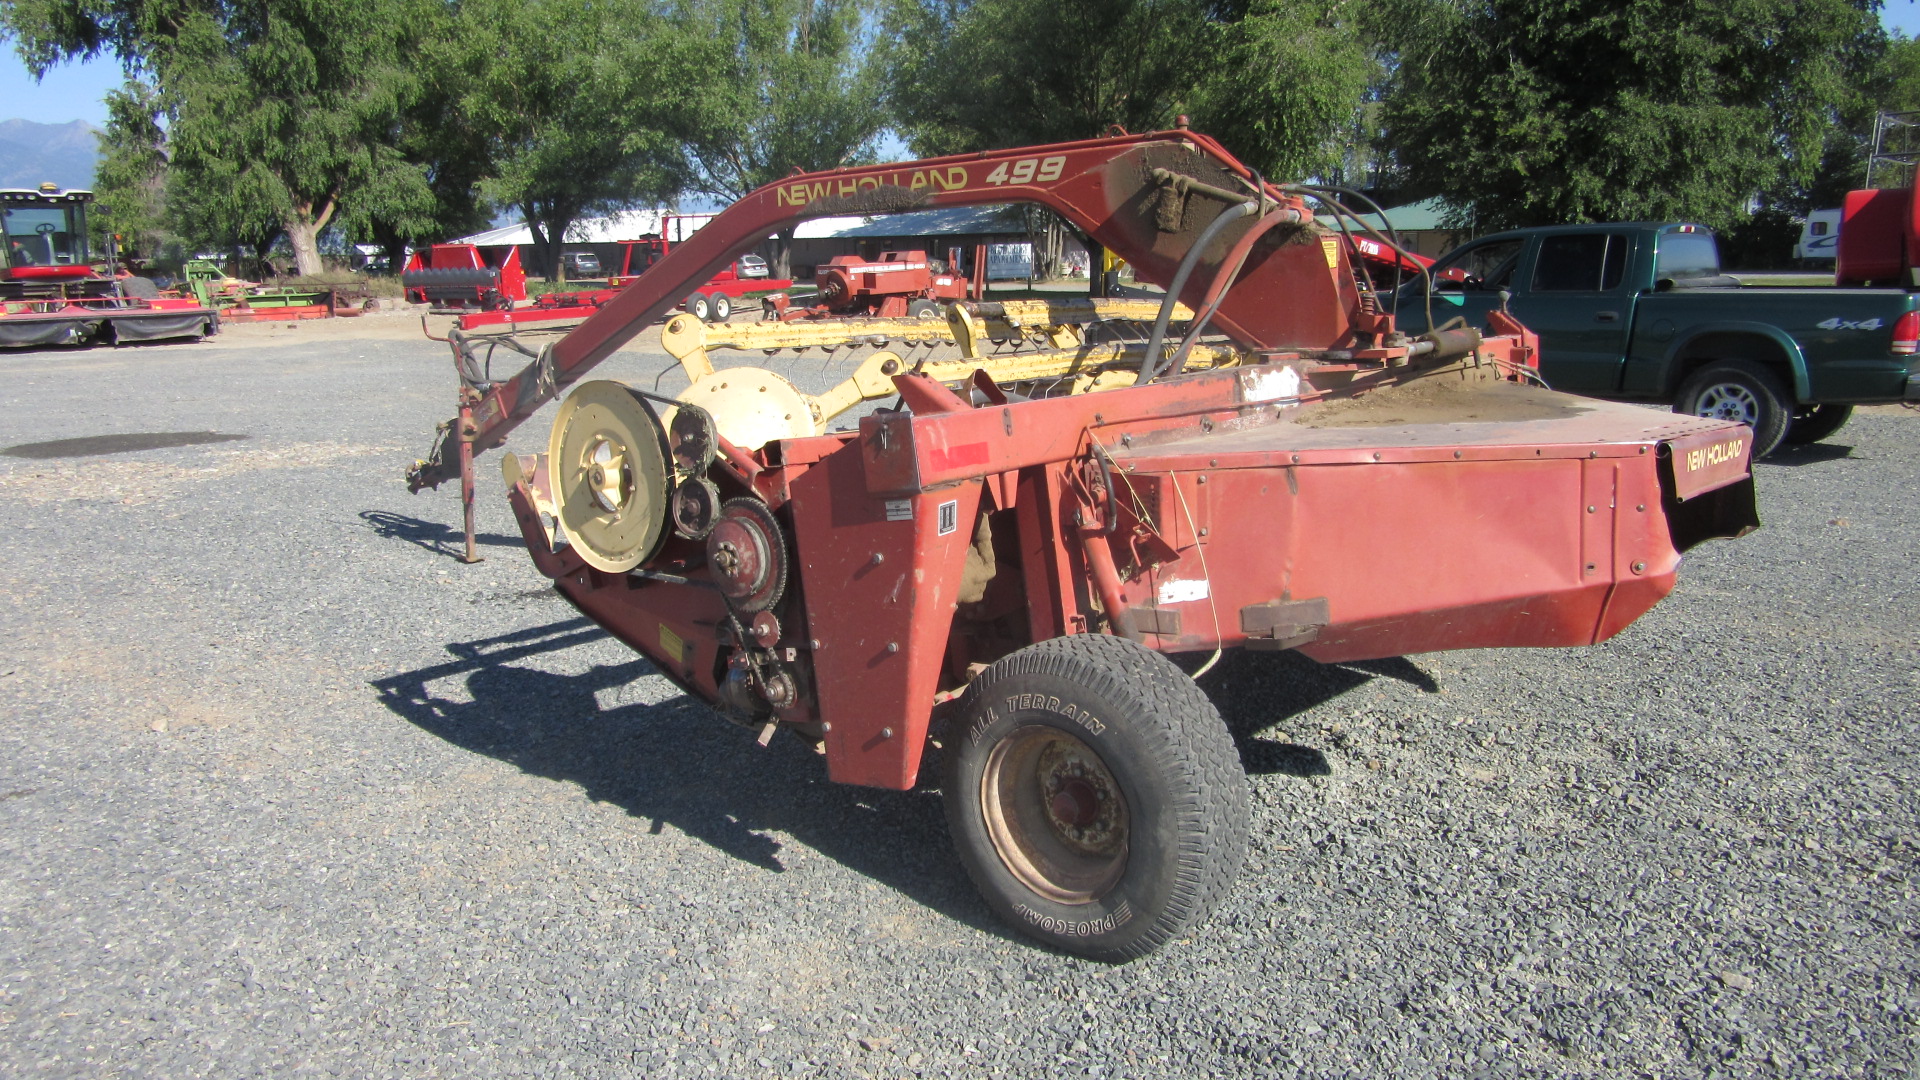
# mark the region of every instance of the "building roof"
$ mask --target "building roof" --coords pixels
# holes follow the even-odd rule
[[[1417,231],[1448,230],[1443,220],[1449,208],[1441,197],[1435,197],[1396,207],[1385,208],[1386,225],[1382,225],[1381,214],[1365,213],[1359,215],[1361,219],[1373,227],[1385,231],[1387,224],[1394,230],[1410,232]],[[1321,224],[1331,228],[1337,226],[1332,215],[1321,214],[1316,218]],[[1360,209],[1351,203],[1346,203],[1353,209]]]
[[[867,217],[859,216],[823,218],[803,222],[795,231],[796,239],[932,237],[936,236],[1025,235],[1028,229],[1019,205],[999,205],[958,207]]]
[[[574,244],[610,243],[661,234],[664,226],[668,240],[683,240],[712,219],[714,214],[678,214],[665,208],[620,211],[606,216],[576,220],[567,231],[563,242]],[[533,243],[531,229],[523,222],[458,238],[450,242],[486,246],[529,245]]]
[[[797,224],[795,239],[926,237],[988,235],[1025,235],[1027,228],[1019,205],[998,205],[948,208],[877,216],[836,216],[811,219]],[[610,243],[662,232],[664,220],[669,240],[681,241],[712,219],[714,214],[676,214],[664,208],[622,211],[607,216],[577,220],[568,230],[564,242],[572,244]],[[451,242],[483,246],[530,245],[533,241],[528,225],[520,223],[461,237]]]

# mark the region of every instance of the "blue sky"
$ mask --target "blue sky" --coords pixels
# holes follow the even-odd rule
[[[44,123],[62,123],[81,118],[96,126],[105,125],[104,95],[123,81],[118,65],[109,59],[61,65],[36,84],[12,49],[7,47],[0,59],[0,120],[18,118]],[[1885,0],[1881,21],[1890,30],[1897,30],[1910,37],[1920,36],[1920,0]]]

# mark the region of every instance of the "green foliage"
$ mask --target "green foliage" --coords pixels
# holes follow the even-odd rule
[[[1369,135],[1362,100],[1378,73],[1378,64],[1342,3],[1293,0],[1254,0],[1241,18],[1212,26],[1216,49],[1194,91],[1193,125],[1218,138],[1252,167],[1283,180],[1314,176],[1342,180]]]
[[[89,223],[96,232],[94,250],[106,251],[103,242],[108,234],[119,234],[126,252],[147,258],[155,254],[166,240],[164,188],[168,161],[164,150],[165,134],[159,124],[160,106],[152,86],[129,78],[122,87],[107,94],[108,120],[105,131],[97,135],[100,150],[92,186],[97,198]]]
[[[346,201],[338,222],[346,239],[358,243],[377,243],[384,248],[391,266],[401,267],[406,245],[474,232],[486,227],[492,214],[479,193],[487,162],[486,143],[459,110],[460,96],[468,78],[459,41],[458,8],[442,4],[418,4],[409,8],[409,42],[403,59],[410,81],[404,104],[385,136],[402,159],[425,175],[424,193],[405,179],[403,187],[385,183]]]
[[[697,166],[695,186],[710,194],[731,200],[798,169],[811,171],[867,162],[886,119],[879,99],[883,79],[868,41],[875,17],[871,0],[696,0],[685,14],[697,32],[709,36],[724,51],[714,78],[704,83],[688,145]]]
[[[1397,50],[1396,82],[1384,115],[1390,144],[1415,188],[1447,196],[1465,223],[1481,228],[1605,220],[1688,219],[1719,225],[1741,221],[1757,192],[1803,188],[1813,182],[1836,124],[1859,108],[1882,38],[1872,14],[1877,0],[1624,0],[1398,0],[1379,9],[1380,32]]]
[[[881,100],[884,76],[871,40],[877,21],[874,0],[691,0],[681,15],[695,31],[712,41],[720,51],[691,119],[687,146],[695,167],[693,184],[698,190],[730,201],[796,170],[813,171],[869,162],[887,118]],[[773,276],[789,276],[792,229],[780,230],[771,249]]]
[[[917,153],[931,155],[1071,140],[1099,136],[1112,124],[1139,131],[1169,126],[1174,115],[1190,108],[1195,77],[1207,62],[1207,4],[1202,0],[904,0],[891,15],[899,40],[890,57],[890,100],[901,130]]]
[[[1755,211],[1751,216],[1720,232],[1717,238],[1723,267],[1747,270],[1780,269],[1789,268],[1792,263],[1792,254],[1800,236],[1803,217],[1785,208],[1769,206]]]
[[[142,0],[17,0],[0,13],[28,63],[39,71],[65,57],[112,52],[130,67],[152,74],[168,137],[169,191],[180,194],[178,226],[195,241],[220,244],[249,241],[268,218],[288,235],[302,273],[320,271],[317,237],[348,200],[359,200],[368,214],[424,221],[432,202],[423,174],[391,145],[391,130],[415,89],[404,59],[410,45],[409,29],[436,6],[429,0],[258,0],[241,6],[211,0],[153,3]]]
[[[458,108],[486,148],[487,164],[482,189],[489,200],[518,207],[535,234],[536,268],[551,277],[560,277],[560,246],[568,227],[586,213],[672,196],[685,186],[690,170],[681,146],[718,69],[720,50],[715,42],[669,21],[645,0],[609,0],[589,5],[572,0],[473,0],[462,7],[454,68],[465,73]]]
[[[900,0],[890,18],[897,37],[889,52],[890,103],[901,129],[917,153],[939,154],[1095,137],[1116,124],[1134,132],[1168,128],[1179,114],[1190,114],[1194,127],[1216,136],[1253,166],[1283,179],[1335,173],[1351,154],[1355,113],[1376,67],[1346,4],[1340,0],[1251,0],[1241,3],[1194,0]]]

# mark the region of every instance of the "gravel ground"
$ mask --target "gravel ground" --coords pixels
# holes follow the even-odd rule
[[[1758,467],[1764,530],[1692,554],[1675,596],[1612,643],[1593,650],[1470,652],[1328,668],[1286,656],[1240,656],[1206,677],[1255,775],[1254,847],[1238,890],[1206,927],[1152,959],[1110,968],[1040,950],[995,922],[957,866],[933,792],[893,793],[828,785],[821,762],[791,737],[766,748],[677,693],[547,592],[524,556],[495,483],[485,483],[482,565],[455,561],[455,495],[408,496],[400,476],[449,409],[447,354],[395,320],[348,327],[232,331],[211,345],[0,355],[0,446],[113,433],[215,431],[248,439],[73,459],[0,458],[6,604],[0,621],[0,1070],[6,1076],[1510,1076],[1913,1076],[1920,1056],[1914,735],[1920,649],[1920,415],[1875,409],[1827,445]],[[634,352],[607,372],[650,379],[660,357]],[[514,439],[523,452],[544,444],[544,417]]]

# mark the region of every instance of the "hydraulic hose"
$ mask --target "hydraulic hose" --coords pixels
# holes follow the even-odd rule
[[[1230,250],[1221,264],[1214,281],[1205,295],[1202,307],[1193,320],[1188,333],[1172,356],[1169,365],[1170,374],[1176,376],[1183,372],[1186,359],[1225,298],[1226,293],[1238,276],[1256,241],[1277,225],[1297,220],[1291,211],[1277,208],[1251,225]]]
[[[1186,282],[1201,255],[1215,237],[1231,222],[1257,212],[1259,208],[1259,201],[1250,199],[1230,206],[1220,213],[1201,233],[1183,259],[1168,287],[1143,356],[1143,366],[1136,384],[1144,385],[1158,376],[1166,365],[1165,358],[1160,355],[1173,309]]]

